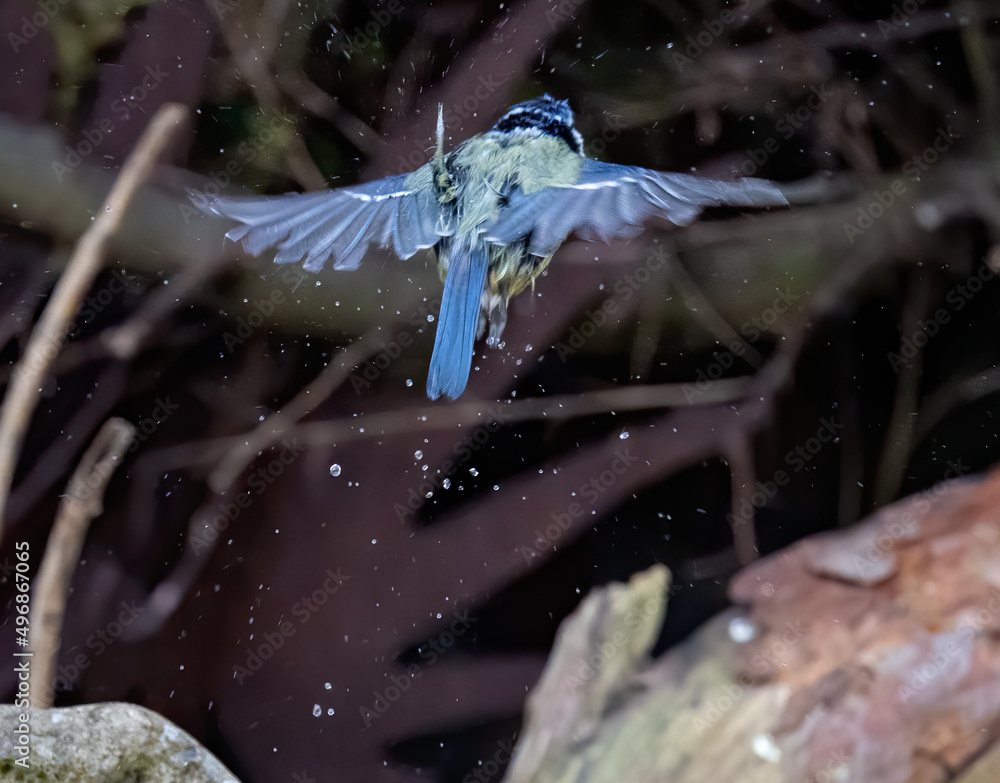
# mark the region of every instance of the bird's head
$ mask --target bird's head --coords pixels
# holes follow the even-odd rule
[[[497,133],[510,134],[525,133],[546,135],[564,140],[572,150],[578,154],[583,154],[583,138],[574,125],[574,117],[568,101],[555,99],[546,94],[540,97],[514,105],[497,121],[492,130]]]

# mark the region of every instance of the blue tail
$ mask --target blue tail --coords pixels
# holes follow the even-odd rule
[[[442,394],[454,400],[465,390],[470,370],[474,344],[479,320],[482,293],[485,287],[488,262],[488,251],[484,246],[475,248],[454,248],[450,258],[427,383],[427,396],[434,401]]]

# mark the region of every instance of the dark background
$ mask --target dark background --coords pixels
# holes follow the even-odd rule
[[[74,578],[60,660],[57,705],[128,699],[159,711],[204,741],[243,781],[464,779],[509,742],[560,622],[590,589],[662,561],[676,577],[660,651],[726,605],[726,584],[752,546],[768,554],[810,533],[852,523],[880,505],[992,464],[997,436],[997,152],[997,5],[991,3],[649,2],[182,2],[42,5],[9,0],[0,7],[0,166],[0,344],[6,380],[73,245],[159,104],[173,100],[191,107],[190,120],[130,215],[42,395],[15,478],[0,557],[7,582],[15,540],[41,552],[68,475],[104,419],[117,414],[140,426],[141,440],[114,477]],[[716,210],[686,230],[656,224],[641,238],[608,246],[569,241],[535,289],[513,301],[503,348],[479,346],[468,391],[457,403],[428,403],[423,393],[440,285],[429,255],[403,262],[375,253],[358,272],[305,275],[238,254],[217,222],[192,214],[183,187],[274,192],[335,186],[411,170],[430,156],[438,104],[444,104],[449,145],[489,128],[508,105],[546,92],[569,100],[593,158],[723,178],[752,174],[796,185],[793,209],[751,213]],[[349,362],[331,394],[313,393],[295,430],[245,446],[260,421],[289,403],[350,345]],[[130,355],[115,354],[108,335],[150,324]],[[512,403],[498,432],[482,430],[500,401]],[[1,645],[13,647],[8,585]],[[590,314],[611,296],[618,308],[605,322]],[[550,545],[529,553],[548,526]],[[250,676],[242,667],[272,652]],[[626,450],[628,469],[611,470]]]

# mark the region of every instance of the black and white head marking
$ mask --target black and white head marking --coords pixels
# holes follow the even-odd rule
[[[546,94],[541,97],[512,106],[497,122],[491,131],[502,133],[515,133],[519,131],[531,131],[564,140],[575,153],[583,155],[583,138],[574,125],[573,113],[567,100],[557,100]]]

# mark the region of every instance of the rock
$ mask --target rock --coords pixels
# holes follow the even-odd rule
[[[816,535],[749,565],[733,578],[729,592],[737,607],[717,616],[654,662],[645,655],[653,645],[669,579],[661,566],[634,578],[629,584],[596,589],[564,623],[542,679],[529,698],[527,720],[504,783],[657,783],[849,781],[853,783],[942,783],[960,776],[963,781],[994,781],[1000,758],[1000,473],[997,469],[986,478],[950,480],[883,509],[848,529]],[[630,632],[629,614],[648,604],[647,621]]]
[[[15,763],[21,756],[17,739],[18,715],[24,711],[12,705],[0,705],[0,781],[63,781],[77,783],[115,783],[140,780],[148,783],[239,783],[238,779],[191,736],[155,712],[139,706],[125,703],[101,703],[72,707],[31,711],[28,767]]]

